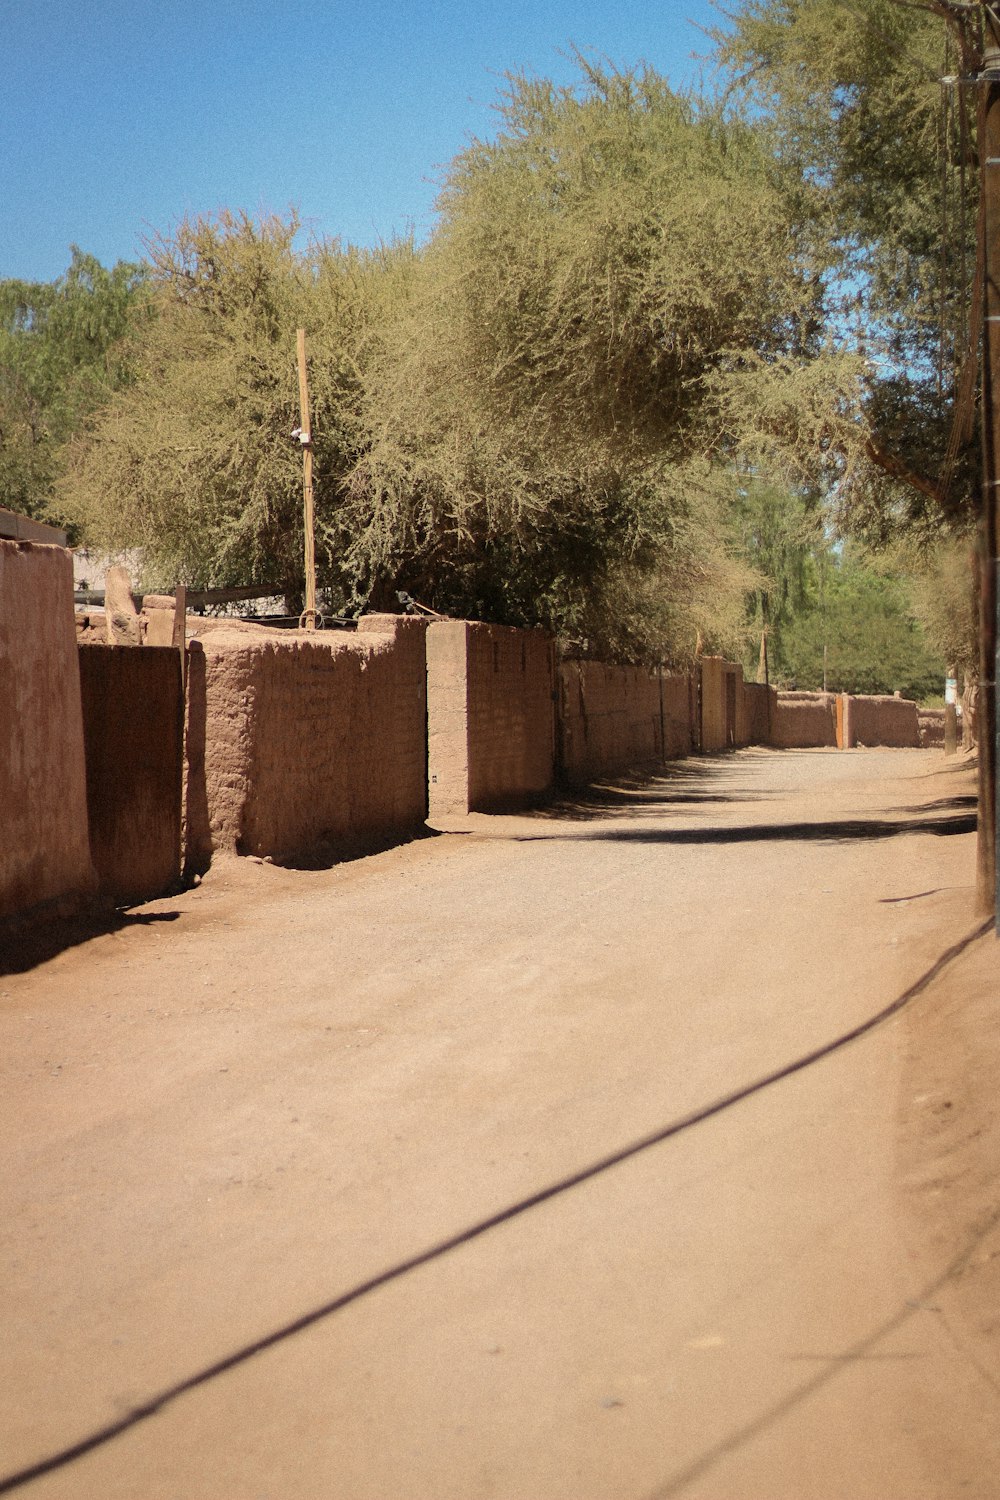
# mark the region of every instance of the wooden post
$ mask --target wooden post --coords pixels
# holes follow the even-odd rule
[[[1000,26],[985,7],[986,45],[979,94],[979,138],[984,274],[984,313],[982,343],[982,398],[983,498],[980,527],[980,677],[978,705],[979,741],[979,830],[977,848],[977,885],[980,910],[994,913],[997,932],[1000,936],[1000,904],[997,899],[998,860],[997,779],[998,727],[996,681],[998,588],[997,577],[998,507],[1000,503]]]
[[[315,630],[317,617],[316,602],[314,514],[311,434],[305,339],[305,329],[301,328],[297,332],[297,350],[300,412],[300,430],[299,437],[303,450],[304,469],[303,474],[305,568],[305,608],[299,623],[308,631]]]

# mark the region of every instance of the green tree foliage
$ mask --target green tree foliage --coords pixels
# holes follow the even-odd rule
[[[916,527],[937,533],[967,529],[976,508],[975,332],[968,319],[975,259],[975,120],[970,117],[969,91],[940,82],[971,70],[974,61],[961,53],[961,33],[944,19],[948,7],[891,0],[743,0],[732,10],[732,30],[716,39],[735,90],[771,134],[779,161],[795,183],[789,198],[822,287],[822,314],[829,351],[839,351],[840,366],[827,355],[811,374],[799,369],[775,372],[766,393],[746,392],[744,408],[756,405],[761,427],[785,441],[825,442],[842,526],[880,546]]]
[[[968,542],[945,537],[931,547],[915,550],[912,543],[901,542],[892,550],[890,557],[895,566],[910,582],[914,612],[935,652],[960,680],[978,677],[977,561],[974,550]]]
[[[802,276],[779,189],[751,130],[679,100],[653,72],[618,74],[587,68],[577,90],[514,76],[500,108],[500,131],[493,142],[476,142],[451,165],[442,194],[440,230],[421,261],[412,301],[387,346],[385,367],[370,398],[373,444],[354,477],[359,495],[386,518],[379,529],[389,539],[409,527],[407,575],[428,603],[520,622],[538,620],[582,646],[635,656],[692,649],[699,606],[709,640],[732,645],[745,577],[720,538],[731,482],[714,459],[728,451],[716,395],[737,349],[763,355],[795,349],[804,337],[811,291]]]
[[[849,551],[842,555],[826,550],[812,559],[809,607],[799,611],[784,634],[785,678],[799,687],[866,694],[900,691],[904,697],[920,700],[942,693],[946,664],[928,642],[914,609],[910,591],[903,578],[870,566]]]
[[[223,212],[218,218],[184,221],[174,234],[150,243],[152,315],[135,348],[136,377],[77,439],[63,497],[66,510],[82,519],[89,540],[105,548],[140,547],[151,579],[164,584],[179,580],[220,586],[256,583],[298,598],[302,584],[302,456],[292,435],[298,424],[296,329],[307,325],[317,512],[317,561],[326,582],[335,574],[347,542],[339,505],[340,489],[366,438],[358,416],[369,344],[387,317],[385,304],[405,280],[412,253],[407,246],[375,253],[343,251],[334,243],[300,256],[294,249],[298,221]]]
[[[736,451],[723,401],[731,378],[747,381],[739,361],[791,358],[809,342],[814,294],[769,156],[747,125],[682,101],[651,71],[622,74],[585,67],[579,88],[511,78],[494,142],[475,142],[452,164],[443,187],[440,228],[424,251],[400,244],[369,255],[327,244],[296,254],[296,222],[229,214],[188,224],[152,247],[151,300],[155,312],[135,343],[136,380],[110,403],[78,442],[63,499],[98,544],[142,546],[160,581],[275,583],[291,593],[301,578],[300,455],[289,435],[296,421],[294,327],[309,330],[320,579],[340,604],[380,606],[404,590],[439,611],[551,626],[580,648],[633,657],[690,654],[699,628],[708,645],[739,647],[744,594],[754,578],[726,540],[724,517],[734,487],[727,469]]]
[[[50,507],[60,463],[60,447],[93,409],[128,379],[128,364],[122,340],[142,302],[143,268],[120,261],[110,270],[74,246],[68,271],[54,283],[31,283],[14,280],[0,281],[0,506],[39,516]]]
[[[743,660],[749,672],[756,674],[757,652],[762,634],[767,636],[770,673],[776,681],[791,675],[784,648],[785,636],[798,615],[812,606],[810,590],[815,558],[830,550],[824,530],[822,513],[814,495],[754,478],[739,487],[730,507],[728,522],[737,552],[756,571],[756,584],[747,596],[746,611],[749,639]]]

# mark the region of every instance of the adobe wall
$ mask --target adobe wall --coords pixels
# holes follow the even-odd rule
[[[807,748],[836,747],[837,741],[836,695],[805,692],[778,692],[772,702],[772,708],[769,744],[776,748]]]
[[[0,919],[13,918],[49,902],[71,911],[94,893],[96,883],[88,840],[83,728],[74,616],[72,560],[69,552],[59,546],[0,540],[0,805],[4,829],[0,847]]]
[[[665,675],[660,679],[662,694],[664,755],[666,759],[682,758],[691,754],[694,747],[693,714],[694,684],[691,673]]]
[[[427,685],[429,804],[431,814],[461,814],[475,810],[484,811],[534,800],[547,792],[553,783],[555,750],[554,655],[552,640],[545,632],[462,621],[434,621],[427,630]]]
[[[641,668],[590,661],[563,661],[558,665],[559,697],[559,769],[561,777],[571,784],[582,785],[602,775],[663,758],[663,727],[660,678]]]
[[[727,747],[726,693],[726,663],[722,657],[704,655],[700,660],[701,684],[701,721],[700,746],[702,753],[713,754]]]
[[[845,717],[844,740],[845,748],[885,746],[890,747],[917,747],[920,743],[920,733],[918,709],[915,702],[887,695],[877,696],[845,696]]]
[[[752,745],[769,745],[770,727],[774,705],[777,695],[775,689],[765,684],[743,682],[743,694],[746,734],[746,743]]]
[[[729,742],[736,748],[744,748],[751,743],[749,714],[742,665],[727,662],[725,668],[727,677],[726,690],[728,696],[727,717],[732,716],[732,738]]]
[[[406,617],[372,615],[361,619],[357,632],[290,633],[258,627],[212,629],[190,644],[186,796],[186,866],[193,871],[205,868],[214,852],[223,851],[293,860],[321,851],[325,856],[410,835],[423,823],[426,812],[426,728],[425,621]]]
[[[919,742],[921,748],[943,748],[945,744],[945,709],[924,709],[920,708],[918,712],[918,720]]]
[[[179,651],[160,647],[87,644],[78,647],[85,748],[87,801],[91,851],[101,890],[120,904],[133,904],[165,893],[178,883],[181,866],[181,793],[184,709]]]

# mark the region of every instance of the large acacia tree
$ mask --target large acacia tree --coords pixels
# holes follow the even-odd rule
[[[717,644],[735,645],[747,577],[725,547],[722,515],[734,492],[733,446],[720,395],[741,358],[795,357],[810,345],[813,287],[786,210],[780,178],[752,128],[680,98],[651,70],[621,73],[583,66],[580,85],[570,89],[518,76],[509,78],[494,139],[474,142],[449,168],[440,198],[440,228],[422,256],[411,298],[387,339],[384,364],[366,402],[373,442],[352,476],[351,498],[387,543],[376,564],[385,576],[405,579],[434,605],[548,624],[582,646],[634,656],[691,651],[698,631]]]
[[[395,246],[370,255],[327,244],[297,254],[293,221],[254,223],[239,214],[187,225],[153,247],[152,300],[157,313],[135,341],[136,381],[91,424],[78,446],[64,502],[104,544],[143,546],[151,568],[195,582],[269,581],[292,590],[300,574],[299,457],[288,437],[295,420],[294,327],[307,326],[311,353],[321,579],[344,604],[382,603],[405,591],[442,610],[552,626],[581,644],[632,656],[690,651],[697,632],[728,645],[738,632],[747,574],[728,550],[718,516],[732,495],[736,421],[726,400],[777,360],[800,360],[814,338],[816,285],[772,158],[753,128],[679,98],[650,70],[622,74],[583,66],[578,87],[513,77],[499,106],[497,135],[462,152],[445,175],[438,228],[427,247]]]

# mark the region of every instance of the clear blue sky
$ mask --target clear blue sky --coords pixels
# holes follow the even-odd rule
[[[143,235],[170,230],[185,213],[208,213],[222,207],[283,212],[293,205],[314,234],[369,244],[412,228],[421,239],[431,227],[439,172],[473,135],[488,136],[494,129],[493,105],[505,71],[518,69],[568,82],[575,72],[567,53],[573,45],[626,66],[645,60],[680,87],[697,75],[709,41],[693,26],[719,20],[709,0],[405,0],[53,0],[0,0],[4,34],[0,94],[0,276],[51,281],[67,267],[71,242],[106,262],[141,257]]]

